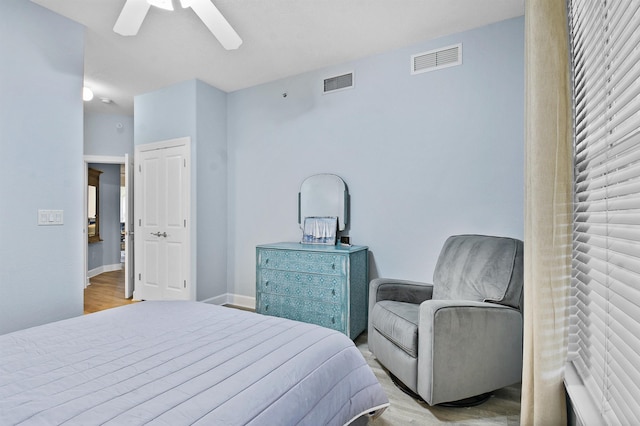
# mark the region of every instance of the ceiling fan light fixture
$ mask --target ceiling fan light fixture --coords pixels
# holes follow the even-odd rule
[[[153,6],[166,10],[173,11],[174,9],[172,0],[147,0],[148,3]]]

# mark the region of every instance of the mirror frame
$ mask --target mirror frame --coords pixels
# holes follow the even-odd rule
[[[94,243],[102,241],[100,237],[99,226],[99,215],[100,217],[99,210],[100,205],[99,198],[99,187],[100,174],[104,172],[92,168],[88,168],[88,176],[87,199],[87,211],[89,211],[89,204],[91,201],[88,195],[88,187],[92,186],[96,188],[95,207],[96,216],[95,217],[95,230],[94,235],[89,235],[89,223],[87,223],[87,229],[88,243]]]

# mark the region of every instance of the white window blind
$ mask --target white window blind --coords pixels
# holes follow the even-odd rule
[[[574,218],[569,358],[589,392],[593,403],[608,424],[640,424],[640,0],[569,0],[574,111]]]

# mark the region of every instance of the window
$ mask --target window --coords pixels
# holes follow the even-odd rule
[[[608,424],[640,424],[640,282],[640,2],[636,0],[569,0],[574,112],[574,217],[569,358],[587,390],[593,405]]]

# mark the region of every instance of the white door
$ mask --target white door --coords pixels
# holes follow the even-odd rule
[[[124,199],[125,223],[124,227],[125,231],[125,260],[124,264],[125,276],[125,298],[129,298],[133,296],[134,282],[134,252],[133,248],[134,244],[134,226],[133,203],[133,194],[134,190],[133,179],[133,172],[134,168],[133,159],[127,154],[125,154],[125,197]]]
[[[136,280],[134,298],[141,300],[186,300],[193,299],[195,294],[191,287],[189,253],[189,196],[190,186],[187,138],[160,143],[161,148],[157,148],[158,144],[140,147],[136,155],[135,206],[136,227],[135,236],[135,252]],[[164,147],[176,141],[181,143],[177,145]]]

